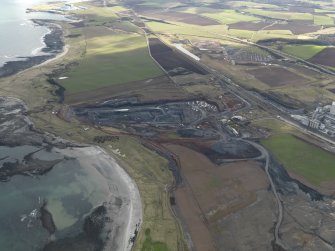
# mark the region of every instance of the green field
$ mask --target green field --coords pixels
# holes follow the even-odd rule
[[[315,9],[313,10],[317,13],[323,13],[334,12],[334,10],[330,9]]]
[[[89,30],[87,31],[86,48],[86,53],[83,59],[79,61],[79,65],[74,67],[70,72],[63,74],[69,78],[59,81],[66,89],[67,94],[71,94],[79,92],[90,91],[98,88],[156,77],[163,74],[161,70],[149,56],[146,40],[143,36],[136,34],[126,34],[113,32],[105,28],[101,28],[101,33],[97,32],[98,27],[94,27],[94,34]]]
[[[105,8],[101,8],[93,6],[88,3],[80,3],[79,5],[88,8],[74,11],[76,15],[83,15],[90,18],[95,20],[97,22],[108,22],[117,20],[116,12],[114,8],[109,8],[111,7]]]
[[[314,15],[314,24],[319,25],[333,25],[334,23],[334,19],[332,17],[328,16],[324,16]]]
[[[201,15],[211,18],[215,19],[225,24],[229,24],[236,23],[244,21],[248,22],[255,21],[259,21],[260,19],[256,17],[239,13],[237,11],[233,10],[225,10],[221,12],[217,12],[203,13]]]
[[[171,35],[175,35],[192,36],[202,38],[220,38],[220,36],[213,33],[227,34],[227,27],[224,25],[201,26],[190,25],[188,24],[174,23],[170,22],[170,24],[168,24],[157,22],[146,22],[146,24],[151,30],[155,32],[160,33]]]
[[[183,9],[182,12],[201,15],[205,17],[211,18],[216,20],[224,24],[230,24],[239,22],[244,21],[258,21],[261,19],[260,18],[253,16],[241,13],[235,10],[231,9],[227,9],[217,10],[212,8],[204,7],[189,7]]]
[[[285,168],[292,171],[301,176],[313,184],[318,185],[324,181],[331,181],[335,180],[335,155],[329,153],[322,149],[301,140],[289,134],[279,134],[266,139],[261,142],[273,155]]]
[[[121,12],[129,10],[121,6],[112,6],[114,7],[110,7],[110,9],[111,11],[116,13]]]
[[[282,50],[286,53],[292,55],[306,60],[311,58],[321,51],[325,48],[327,48],[325,46],[309,45],[285,45]]]
[[[168,251],[168,248],[166,244],[162,242],[157,241],[153,241],[151,237],[151,233],[150,229],[146,229],[145,233],[146,237],[146,238],[143,244],[141,251]]]
[[[228,29],[228,34],[236,37],[249,39],[252,41],[256,42],[263,39],[280,38],[292,39],[296,37],[290,30],[268,30],[254,31],[246,30],[232,29]]]
[[[228,3],[230,4],[229,5],[235,8],[247,7],[250,8],[256,8],[260,9],[262,8],[267,9],[265,8],[272,9],[280,9],[280,7],[276,5],[270,4],[260,3],[248,1],[232,1]]]

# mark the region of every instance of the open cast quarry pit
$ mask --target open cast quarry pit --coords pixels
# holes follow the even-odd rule
[[[99,104],[76,107],[73,110],[75,114],[80,120],[101,126],[110,126],[118,128],[127,128],[142,135],[153,136],[158,129],[173,129],[190,127],[203,119],[207,113],[214,114],[219,112],[216,105],[207,103],[206,101],[197,100],[168,102],[139,103],[136,98],[129,98],[127,99],[118,99],[105,101]]]

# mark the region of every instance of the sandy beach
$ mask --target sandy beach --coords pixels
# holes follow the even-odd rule
[[[108,233],[108,237],[104,250],[123,251],[130,251],[133,245],[131,241],[135,233],[139,229],[142,222],[142,208],[140,195],[136,184],[118,163],[100,147],[90,146],[92,147],[78,148],[71,148],[58,151],[64,155],[72,158],[76,158],[84,169],[90,169],[89,172],[93,178],[95,177],[99,180],[103,176],[106,183],[101,185],[105,186],[108,183],[110,193],[106,200],[100,202],[106,204],[111,221],[107,222],[104,232]]]

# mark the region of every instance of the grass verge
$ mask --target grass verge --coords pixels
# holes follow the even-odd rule
[[[322,182],[335,180],[335,156],[328,152],[311,144],[305,142],[289,134],[278,134],[266,139],[261,142],[268,150],[270,150],[274,157],[286,168],[301,176],[313,184],[318,185]]]

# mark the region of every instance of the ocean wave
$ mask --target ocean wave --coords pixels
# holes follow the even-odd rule
[[[0,55],[0,58],[9,59],[16,58],[20,55]]]
[[[45,46],[38,47],[34,49],[31,51],[31,55],[35,56],[41,53],[42,49],[46,46],[44,45]]]

